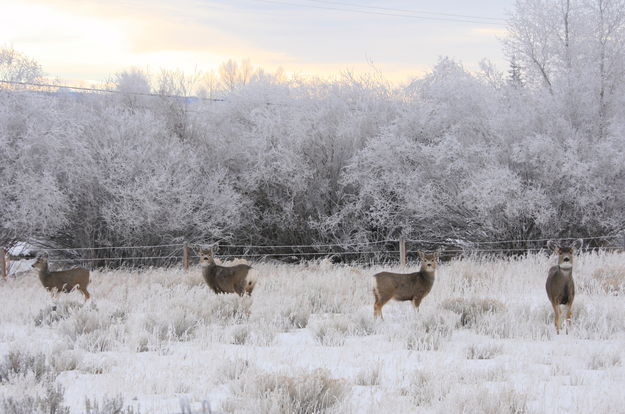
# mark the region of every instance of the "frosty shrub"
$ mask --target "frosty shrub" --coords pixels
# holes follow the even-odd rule
[[[469,261],[459,264],[460,276],[458,281],[461,285],[461,293],[468,293],[483,290],[485,287],[490,285],[496,276],[489,268],[488,270],[477,256],[474,260]]]
[[[188,340],[193,334],[198,325],[198,321],[194,315],[181,309],[175,309],[168,315],[170,318],[168,322],[168,329],[169,335],[172,340]]]
[[[15,377],[30,374],[34,375],[35,381],[44,381],[56,378],[56,373],[48,363],[46,357],[43,353],[33,354],[17,350],[12,350],[4,357],[0,363],[0,383],[9,382]]]
[[[515,389],[506,386],[491,390],[485,387],[476,390],[474,387],[466,387],[454,388],[453,395],[449,395],[448,399],[442,405],[447,411],[459,411],[469,413],[492,414],[523,414],[528,413],[528,404],[529,396],[525,393],[516,391]]]
[[[443,378],[430,372],[418,371],[412,374],[409,380],[409,384],[400,389],[400,394],[408,397],[413,404],[417,406],[430,406],[435,402],[444,400],[452,388],[452,382],[447,378]]]
[[[535,340],[546,340],[552,338],[555,334],[555,330],[551,329],[553,325],[553,321],[549,319],[553,313],[549,304],[545,303],[542,306],[518,305],[506,312],[489,312],[482,314],[472,327],[476,333],[497,339],[512,338],[523,338]]]
[[[460,315],[459,326],[466,327],[473,327],[483,315],[490,313],[499,313],[506,310],[506,306],[501,302],[495,299],[487,298],[466,300],[463,298],[446,299],[440,306],[444,309],[448,310]]]
[[[374,319],[370,315],[369,311],[359,311],[354,314],[349,314],[350,322],[351,322],[349,331],[351,335],[360,336],[365,336],[374,334],[376,327]]]
[[[590,358],[587,362],[587,368],[591,370],[597,370],[608,369],[608,368],[621,366],[621,357],[619,353],[620,352],[607,350],[602,353],[597,352],[592,354]]]
[[[67,319],[71,314],[84,306],[83,303],[74,301],[60,301],[56,304],[47,306],[39,311],[35,317],[34,321],[36,326],[47,325],[51,325],[61,320]]]
[[[244,394],[237,395],[241,400],[232,400],[227,404],[246,408],[262,414],[309,414],[326,412],[345,398],[349,391],[349,386],[344,380],[332,378],[327,370],[319,369],[312,371],[298,371],[287,374],[276,374],[262,373],[256,376],[245,388]]]
[[[44,396],[34,396],[24,393],[20,399],[12,398],[14,397],[3,398],[0,402],[0,411],[4,414],[70,414],[70,408],[63,405],[64,399],[64,389],[60,384],[56,387],[49,383],[46,388]]]
[[[170,328],[169,321],[164,320],[160,317],[156,315],[150,314],[145,317],[142,322],[143,329],[147,332],[148,336],[142,336],[140,343],[147,342],[151,340],[155,342],[167,341],[170,337]]]
[[[60,350],[52,353],[50,357],[50,363],[56,372],[60,372],[76,370],[79,367],[82,360],[82,354],[80,351],[72,350]]]
[[[596,282],[603,293],[611,295],[623,295],[625,292],[625,267],[617,266],[607,266],[596,269],[592,274],[592,280]]]
[[[116,339],[121,335],[117,335],[113,329],[99,329],[94,331],[83,334],[78,337],[74,343],[77,348],[85,350],[92,353],[105,352],[113,350]]]
[[[242,345],[246,344],[250,335],[250,327],[247,325],[236,325],[231,330],[231,343],[237,345]]]
[[[476,344],[469,346],[466,350],[466,359],[478,359],[482,360],[487,359],[491,359],[498,355],[502,353],[502,346],[493,344]]]
[[[249,318],[251,312],[252,298],[248,296],[241,297],[233,294],[225,294],[215,295],[211,294],[207,303],[201,305],[207,308],[205,311],[208,316],[210,322],[217,322],[227,324],[241,323]]]
[[[348,321],[343,317],[334,316],[334,317],[319,321],[312,325],[312,330],[316,341],[323,346],[342,346],[345,342],[346,337],[349,335],[350,325]]]
[[[451,312],[440,312],[424,315],[419,319],[410,321],[399,328],[395,328],[391,333],[391,340],[402,343],[405,348],[409,350],[424,351],[439,350],[443,343],[451,338],[453,328],[457,318]]]
[[[100,310],[92,303],[91,305],[73,309],[68,316],[58,322],[59,332],[63,333],[68,340],[78,348],[84,349],[90,352],[102,352],[112,350],[115,344],[124,342],[126,339],[126,334],[124,325],[125,319],[125,315],[118,310],[111,313]]]
[[[216,378],[218,383],[223,383],[231,381],[239,380],[243,376],[250,370],[255,370],[255,365],[248,360],[238,358],[236,359],[228,359],[220,363],[216,370]]]
[[[124,400],[123,396],[119,395],[111,398],[105,396],[99,403],[98,400],[91,401],[88,397],[85,401],[85,414],[140,414],[140,411],[136,411],[132,406],[124,405]]]
[[[380,380],[382,368],[380,362],[371,367],[364,368],[357,374],[354,382],[356,385],[367,386],[375,386],[380,384]]]
[[[310,290],[302,299],[309,303],[310,313],[316,314],[331,313],[341,313],[343,306],[343,301],[338,295],[335,289],[331,286],[325,285],[317,286],[314,290]]]
[[[295,302],[294,302],[281,309],[280,313],[282,317],[285,322],[284,327],[285,330],[294,329],[298,329],[305,328],[308,324],[310,316],[310,309],[302,306]]]
[[[595,306],[591,308],[582,308],[584,312],[575,313],[575,303],[573,306],[574,311],[572,319],[572,324],[568,331],[582,339],[601,340],[605,340],[616,337],[625,331],[625,315],[621,312],[616,312],[607,306]]]
[[[69,338],[74,340],[81,335],[88,334],[100,330],[105,330],[113,323],[109,316],[99,310],[94,306],[84,306],[79,308],[75,308],[69,312],[69,316],[63,319],[59,326],[60,331],[64,333]]]

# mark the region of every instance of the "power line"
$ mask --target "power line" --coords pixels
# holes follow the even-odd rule
[[[414,14],[422,14],[436,16],[443,16],[467,19],[484,20],[490,20],[499,22],[503,23],[507,20],[503,18],[468,15],[456,14],[448,13],[434,12],[422,10],[415,10],[392,8],[374,6],[370,6],[347,3],[343,2],[322,0],[307,0],[305,1],[320,3],[332,4],[341,5],[352,7],[381,10],[396,12],[402,12]]]
[[[384,12],[380,11],[352,9],[324,6],[301,4],[275,0],[254,0],[258,2],[306,8],[313,8],[317,9],[339,11],[364,14],[406,18],[421,20],[427,20],[451,22],[463,23],[480,24],[503,26],[503,22],[487,21],[482,21],[475,19],[469,19],[446,17],[424,16],[420,16],[412,14],[405,14]]]
[[[65,85],[59,85],[42,83],[26,82],[12,81],[0,80],[0,83],[24,86],[30,86],[44,88],[49,88],[66,89],[82,91],[107,93],[114,94],[157,97],[179,99],[184,100],[191,99],[205,101],[212,101],[221,102],[225,101],[224,99],[214,98],[205,98],[194,96],[170,95],[154,93],[136,92],[127,92],[115,90],[98,88],[81,87]]]

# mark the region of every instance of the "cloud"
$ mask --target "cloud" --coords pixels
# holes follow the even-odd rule
[[[286,72],[326,76],[339,74],[348,68],[358,72],[371,71],[367,61],[370,56],[384,75],[393,80],[401,80],[425,73],[441,54],[468,60],[477,54],[484,56],[482,52],[495,44],[494,34],[506,33],[501,29],[484,27],[472,28],[421,23],[416,26],[409,21],[349,16],[290,8],[235,2],[180,0],[174,3],[166,0],[112,0],[104,2],[89,0],[78,2],[71,0],[24,0],[18,4],[8,0],[0,0],[0,39],[5,39],[16,48],[38,60],[50,75],[62,77],[81,77],[85,79],[102,79],[131,65],[152,70],[163,68],[190,72],[217,68],[219,64],[229,59],[240,60],[248,58],[256,65],[272,70],[282,67]]]
[[[470,30],[472,34],[484,35],[491,36],[498,36],[502,37],[506,35],[508,31],[504,28],[492,27],[479,27],[477,28],[473,28]]]

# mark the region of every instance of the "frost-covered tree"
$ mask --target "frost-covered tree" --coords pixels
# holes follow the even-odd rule
[[[0,80],[12,82],[36,82],[40,81],[43,75],[42,67],[34,60],[19,52],[12,48],[0,48]]]
[[[517,2],[505,50],[513,54],[512,81],[486,59],[476,73],[450,58],[442,58],[428,74],[403,87],[392,86],[376,72],[359,76],[347,71],[334,80],[288,78],[282,71],[270,72],[230,61],[218,73],[193,75],[164,71],[154,78],[134,69],[119,73],[110,86],[120,94],[45,94],[34,91],[0,89],[0,218],[0,241],[29,239],[65,247],[111,246],[220,239],[233,244],[305,244],[383,240],[403,236],[416,239],[515,240],[520,247],[526,239],[613,234],[625,229],[625,121],[625,91],[622,86],[619,4],[613,0],[545,2],[526,0]],[[219,102],[193,98],[202,88],[206,97],[220,97]],[[615,7],[602,21],[600,8]]]

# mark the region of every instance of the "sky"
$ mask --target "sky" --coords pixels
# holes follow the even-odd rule
[[[117,0],[104,1],[86,0],[0,0],[0,47],[12,47],[38,61],[49,77],[74,82],[103,82],[117,72],[133,67],[157,73],[160,69],[179,70],[189,73],[214,70],[224,61],[249,59],[253,64],[271,71],[281,68],[287,73],[302,76],[334,77],[346,69],[356,72],[379,71],[392,82],[403,82],[426,73],[444,55],[462,62],[469,69],[475,69],[482,59],[489,59],[502,70],[507,69],[500,41],[505,35],[505,20],[514,0],[439,0],[435,1],[365,0]]]

